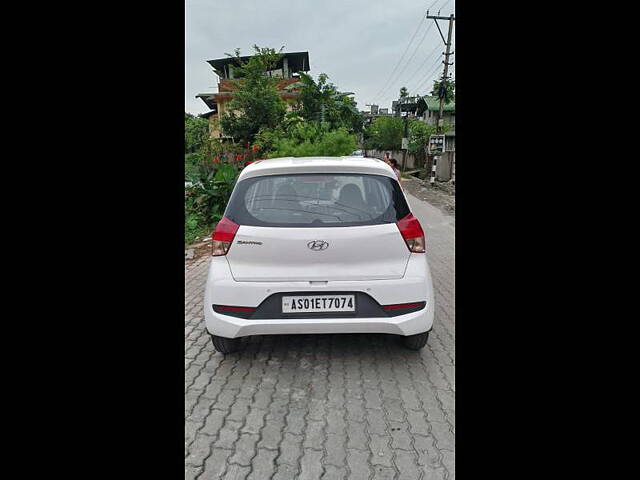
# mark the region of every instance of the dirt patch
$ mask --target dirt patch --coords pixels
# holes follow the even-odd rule
[[[455,216],[455,186],[450,182],[435,182],[434,186],[431,186],[428,181],[423,181],[414,177],[403,178],[402,182],[403,188],[412,195],[438,208],[444,213],[448,215]]]
[[[211,238],[209,240],[199,243],[188,246],[185,249],[185,263],[190,264],[194,262],[203,256],[211,254]]]

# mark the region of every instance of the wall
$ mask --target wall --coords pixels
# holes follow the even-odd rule
[[[453,164],[455,160],[455,152],[447,152],[441,156],[436,168],[436,179],[440,181],[447,181],[451,179],[451,172]],[[413,154],[407,153],[406,162],[406,170],[412,170],[418,168],[419,165]],[[365,150],[365,156],[373,158],[383,159],[384,155],[387,151],[369,150]],[[397,151],[389,150],[390,158],[395,158],[402,167],[402,151]]]
[[[402,150],[397,151],[389,150],[391,151],[366,150],[366,156],[374,158],[383,159],[385,153],[389,152],[391,158],[395,158],[398,162],[401,168],[402,166],[402,158],[403,154]],[[407,153],[406,160],[406,170],[410,170],[415,168],[416,162],[414,154]]]
[[[424,122],[430,125],[435,125],[438,113],[437,111],[425,111],[422,118]],[[455,128],[455,112],[443,112],[443,119],[444,123],[449,124],[453,128]]]
[[[442,155],[441,155],[436,168],[436,174],[437,180],[444,181],[449,181],[452,175],[453,165],[455,161],[455,151],[453,152],[446,152]]]

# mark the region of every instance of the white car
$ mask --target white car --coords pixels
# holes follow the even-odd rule
[[[287,334],[371,333],[403,335],[406,347],[417,350],[426,345],[434,316],[434,297],[431,277],[425,253],[425,237],[419,221],[410,212],[409,205],[392,169],[380,159],[347,157],[282,158],[257,161],[242,170],[223,217],[212,235],[212,255],[205,292],[204,307],[206,326],[216,349],[223,354],[239,349],[242,337],[254,335]]]

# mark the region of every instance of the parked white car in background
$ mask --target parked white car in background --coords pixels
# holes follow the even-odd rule
[[[218,352],[228,353],[239,349],[241,338],[252,335],[344,333],[381,333],[401,335],[407,348],[420,349],[427,343],[434,316],[433,287],[425,252],[425,237],[419,221],[411,214],[408,203],[392,169],[380,159],[351,157],[282,158],[256,161],[241,172],[223,217],[213,233],[213,252],[206,285],[204,306],[206,327]]]

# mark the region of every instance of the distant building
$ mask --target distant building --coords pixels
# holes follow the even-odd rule
[[[201,99],[209,107],[210,111],[198,116],[209,119],[209,130],[212,137],[217,138],[225,137],[221,131],[219,121],[220,117],[225,111],[229,102],[233,99],[233,91],[237,88],[233,81],[238,79],[236,68],[238,60],[234,57],[227,57],[206,62],[212,66],[215,72],[220,78],[218,85],[218,93],[202,93],[195,96]],[[310,70],[308,52],[294,52],[283,54],[273,70],[265,74],[279,79],[276,87],[280,93],[281,98],[287,102],[287,109],[291,110],[299,95],[299,88],[287,89],[287,87],[299,80],[298,72],[306,72]],[[246,63],[252,56],[242,56],[239,60]]]
[[[434,96],[425,96],[420,98],[419,107],[420,107],[417,111],[423,121],[431,125],[435,125],[438,117],[440,104],[439,98]],[[452,130],[455,130],[455,101],[443,104],[443,123],[450,125]]]
[[[407,112],[410,117],[415,115],[417,108],[417,102],[420,97],[416,96],[406,97],[392,102],[392,111],[395,116],[400,116],[402,112]]]
[[[364,125],[365,127],[373,123],[378,118],[383,117],[387,117],[391,116],[388,108],[379,108],[379,105],[371,104],[369,111],[361,111],[360,113],[362,114]]]

